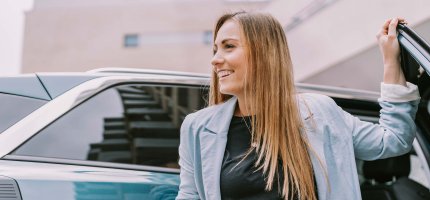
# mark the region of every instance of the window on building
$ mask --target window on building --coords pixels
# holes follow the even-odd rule
[[[212,31],[205,31],[203,34],[203,43],[207,45],[211,45],[212,43],[213,38],[213,34]]]
[[[139,35],[137,34],[126,34],[124,37],[124,47],[129,48],[134,47],[138,47],[139,45]]]

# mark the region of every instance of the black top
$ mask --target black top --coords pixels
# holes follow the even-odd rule
[[[221,196],[223,200],[234,199],[245,199],[249,200],[253,199],[257,200],[266,199],[282,199],[279,191],[278,183],[274,182],[273,187],[271,191],[265,191],[266,182],[265,181],[266,177],[260,169],[258,172],[254,166],[257,157],[255,151],[248,156],[237,166],[250,147],[251,136],[249,128],[251,128],[251,123],[249,117],[245,117],[245,118],[233,116],[229,129],[227,143],[224,156],[221,170],[220,181]],[[278,172],[280,172],[280,177],[283,177],[282,172],[282,168],[278,168]],[[274,180],[278,180],[276,176]]]

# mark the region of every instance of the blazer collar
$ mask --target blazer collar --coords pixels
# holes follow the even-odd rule
[[[228,132],[230,124],[235,108],[237,100],[235,97],[233,97],[224,103],[217,106],[211,111],[212,115],[208,121],[205,126],[205,130],[209,132],[209,134],[201,134],[201,137],[204,137],[203,141],[205,141],[203,145],[202,144],[200,148],[202,159],[203,184],[205,188],[206,199],[220,199],[220,179],[221,167],[226,145]]]
[[[211,119],[206,125],[206,129],[207,129],[212,132],[218,134],[227,134],[230,124],[232,118],[234,113],[237,101],[237,98],[233,96],[223,104],[219,105],[219,107],[213,111],[214,114]]]

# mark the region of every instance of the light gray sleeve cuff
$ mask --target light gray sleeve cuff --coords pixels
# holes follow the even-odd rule
[[[419,92],[417,86],[409,82],[407,82],[407,86],[406,87],[402,85],[394,84],[386,84],[382,82],[381,85],[381,98],[383,101],[392,102],[405,102],[412,101],[416,100],[420,98]]]

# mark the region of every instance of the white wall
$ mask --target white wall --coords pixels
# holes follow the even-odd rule
[[[24,10],[29,10],[33,4],[33,0],[1,0],[0,3],[0,75],[7,75],[18,74],[20,71],[21,61],[22,43],[24,23]]]
[[[376,44],[375,36],[385,20],[397,16],[402,16],[406,18],[412,26],[421,23],[430,17],[430,0],[411,0],[407,1],[401,0],[338,0],[327,8],[311,17],[306,22],[301,24],[294,29],[287,33],[287,36],[294,66],[295,77],[297,81],[302,81],[319,73],[333,66],[347,58],[351,57]],[[333,78],[340,76],[351,76],[351,74],[335,74]],[[376,70],[381,70],[382,66],[374,66]],[[279,10],[279,7],[273,7],[272,10]],[[366,64],[366,60],[362,60],[363,64]],[[357,78],[352,75],[352,79]]]

